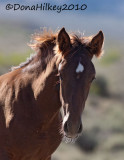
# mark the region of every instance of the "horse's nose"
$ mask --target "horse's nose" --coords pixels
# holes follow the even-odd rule
[[[69,136],[70,135],[71,136],[72,135],[81,134],[82,130],[83,126],[82,128],[82,123],[80,123],[80,124],[75,126],[75,125],[70,126],[67,120],[64,124],[64,132]]]

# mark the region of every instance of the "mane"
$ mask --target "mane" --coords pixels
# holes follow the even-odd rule
[[[57,36],[59,31],[56,31],[55,33],[51,30],[47,30],[46,28],[44,29],[43,30],[43,31],[39,33],[34,33],[36,34],[32,35],[31,43],[29,44],[28,44],[33,50],[37,51],[37,49],[38,49],[42,46],[43,42],[47,47],[48,44],[48,47],[51,42],[54,43],[56,43]],[[69,35],[71,40],[72,45],[74,46],[77,45],[75,46],[81,45],[79,44],[86,45],[92,38],[92,36],[88,37],[82,37],[82,35],[79,31],[77,34],[73,32],[72,31]]]
[[[15,66],[11,68],[12,71],[26,66],[33,62],[35,58],[36,60],[38,56],[38,54],[42,53],[41,54],[42,60],[46,58],[48,58],[47,59],[45,63],[48,63],[49,59],[49,58],[46,57],[49,57],[54,53],[50,50],[52,49],[53,51],[53,49],[56,45],[56,41],[58,33],[58,31],[54,32],[51,30],[49,29],[48,31],[45,27],[45,29],[43,29],[43,31],[36,33],[32,35],[30,43],[27,45],[30,46],[35,52],[35,53],[30,55],[30,56],[26,61],[22,63],[18,66]],[[86,45],[89,41],[92,38],[90,37],[85,37],[81,38],[81,34],[79,35],[78,35],[74,33],[70,33],[69,35],[71,40],[72,45],[75,47],[77,47],[82,44],[82,45]],[[59,54],[59,51],[55,51],[56,54]]]
[[[29,59],[28,57],[26,61],[19,64],[19,66],[15,66],[11,67],[11,71],[24,67],[30,64],[33,60],[37,58],[39,53],[39,50],[41,50],[42,54],[42,58],[46,58],[50,52],[47,51],[49,51],[49,47],[52,45],[55,45],[56,38],[57,34],[55,32],[54,34],[52,30],[43,29],[43,31],[41,32],[36,33],[32,35],[30,43],[27,45],[30,47],[35,51],[35,53],[30,55]]]
[[[49,29],[48,31],[45,27],[45,29],[43,29],[43,31],[36,33],[32,35],[30,43],[28,44],[33,50],[38,51],[36,50],[42,47],[43,47],[43,43],[45,48],[45,46],[48,47],[51,43],[55,43],[56,37],[57,37],[57,33],[55,33],[51,30]]]

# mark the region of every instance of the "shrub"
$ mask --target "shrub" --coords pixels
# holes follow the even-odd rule
[[[109,96],[108,86],[107,81],[103,76],[98,76],[97,78],[93,83],[91,87],[91,93],[94,94],[105,97]]]
[[[78,147],[79,146],[80,149],[86,152],[93,152],[96,148],[98,145],[98,143],[96,137],[97,134],[93,131],[86,131],[88,132],[84,132],[83,135],[81,135],[78,139],[76,143]]]

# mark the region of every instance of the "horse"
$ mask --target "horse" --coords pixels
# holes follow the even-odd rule
[[[47,31],[45,30],[41,33],[34,34],[32,43],[28,44],[36,51],[26,62],[20,64],[19,66],[13,67],[11,71],[4,75],[0,76],[0,160],[51,160],[51,156],[61,142],[63,137],[69,142],[76,140],[81,133],[83,128],[81,118],[92,81],[95,79],[95,68],[92,62],[93,56],[100,57],[102,53],[104,38],[103,32],[101,31],[96,35],[88,37],[80,37],[74,34],[68,33],[63,27],[60,31],[56,32]]]

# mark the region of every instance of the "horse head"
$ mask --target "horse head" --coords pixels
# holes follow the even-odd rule
[[[91,37],[83,38],[79,39],[75,37],[71,38],[67,32],[66,32],[64,28],[62,28],[58,34],[57,41],[57,45],[58,51],[61,55],[61,61],[60,61],[58,66],[58,70],[60,81],[60,99],[62,104],[62,108],[64,112],[63,127],[65,137],[72,139],[76,139],[81,133],[83,128],[81,117],[82,117],[82,113],[84,109],[86,100],[89,92],[90,87],[92,82],[95,78],[95,73],[96,75],[94,64],[93,66],[92,60],[93,56],[100,57],[102,53],[102,47],[104,39],[104,36],[101,30],[97,35]]]

